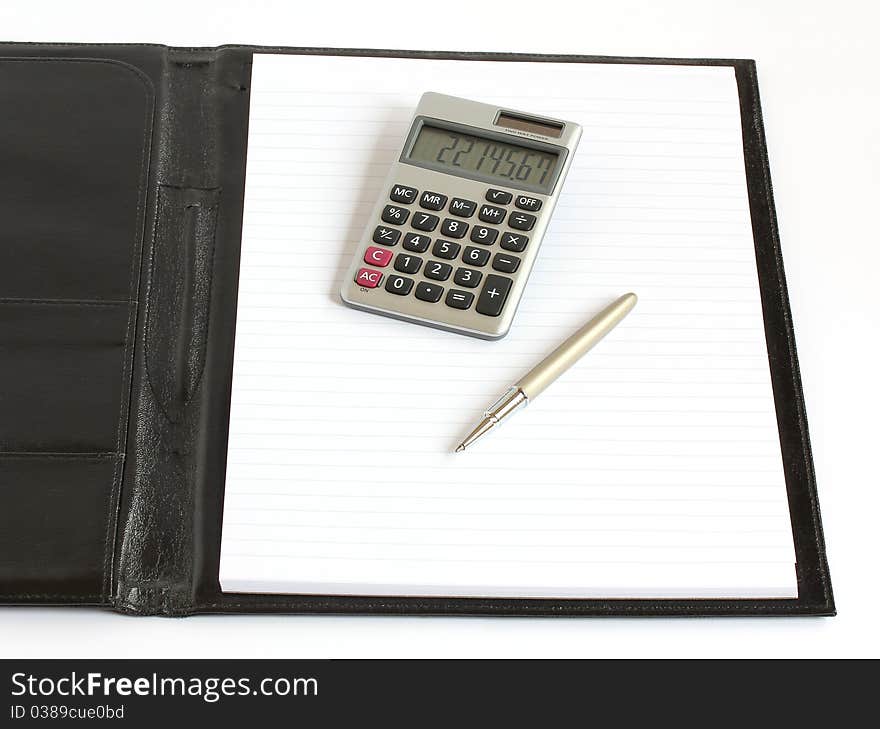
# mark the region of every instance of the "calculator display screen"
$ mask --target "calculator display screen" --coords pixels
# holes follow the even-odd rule
[[[559,154],[444,128],[423,124],[409,151],[408,159],[420,165],[444,172],[482,179],[504,185],[527,187],[538,192],[550,193],[556,176],[555,172],[559,161]]]

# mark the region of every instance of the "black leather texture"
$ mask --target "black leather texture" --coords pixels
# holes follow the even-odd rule
[[[295,612],[535,615],[832,615],[835,611],[826,559],[800,378],[777,229],[754,62],[745,60],[701,60],[254,47],[170,48],[161,46],[8,44],[0,52],[0,375],[0,603],[100,604],[135,614],[185,615],[202,612]],[[733,66],[739,86],[749,193],[771,369],[797,558],[799,598],[795,600],[562,600],[347,597],[311,595],[251,595],[222,593],[218,576],[247,139],[250,69],[254,52],[592,63],[672,63]]]

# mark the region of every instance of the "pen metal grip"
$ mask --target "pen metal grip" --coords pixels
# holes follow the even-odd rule
[[[592,348],[626,316],[638,300],[635,294],[626,294],[603,310],[565,341],[521,379],[518,384],[529,400],[534,399]]]

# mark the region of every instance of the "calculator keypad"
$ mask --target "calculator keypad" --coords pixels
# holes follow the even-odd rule
[[[454,278],[454,282],[458,285],[470,288],[474,288],[478,286],[483,276],[482,272],[467,268],[457,268]]]
[[[482,314],[490,316],[498,316],[501,312],[512,285],[512,280],[508,278],[491,274],[486,277],[486,281],[480,294],[476,307],[476,311]]]
[[[390,199],[395,202],[405,204],[413,203],[419,192],[414,188],[401,185],[394,185],[389,195]]]
[[[383,222],[396,225],[403,225],[407,220],[409,216],[409,210],[395,205],[386,205],[383,210],[381,218]]]
[[[365,252],[363,261],[368,264],[380,267],[384,267],[388,265],[393,255],[392,251],[386,249],[373,246],[369,246]]]
[[[477,204],[476,202],[454,197],[448,209],[450,213],[457,216],[467,218],[472,217],[477,208]]]
[[[436,242],[432,250],[433,255],[440,258],[451,260],[456,258],[461,248],[460,244],[440,239]]]
[[[372,242],[389,246],[395,246],[401,235],[400,230],[384,226],[376,227],[372,236]]]
[[[413,279],[397,275],[390,275],[385,285],[385,290],[396,295],[405,296],[409,294],[413,287],[414,283]]]
[[[459,220],[455,220],[447,218],[443,222],[441,229],[441,233],[445,236],[458,239],[464,237],[469,227],[469,224]]]
[[[394,184],[380,215],[381,223],[373,231],[371,244],[364,252],[363,263],[370,267],[360,268],[355,277],[356,284],[368,288],[382,287],[389,293],[402,297],[413,295],[421,301],[436,304],[441,302],[452,309],[474,311],[484,316],[498,317],[503,310],[514,282],[513,277],[521,267],[521,258],[512,254],[525,252],[530,238],[524,233],[534,229],[543,200],[494,188],[486,189],[483,202],[454,197],[432,190],[420,190],[406,185]],[[396,255],[390,249],[402,239],[402,251]],[[459,288],[446,288],[438,282],[449,281]],[[473,225],[465,220],[475,216],[479,223]],[[432,259],[426,260],[416,254],[430,253]],[[442,237],[435,239],[425,234],[435,232]],[[496,241],[502,250],[493,252]],[[381,269],[394,270],[386,276]],[[489,273],[478,270],[489,267]]]
[[[495,228],[490,228],[486,226],[479,225],[475,225],[471,231],[470,240],[473,242],[485,245],[492,245],[498,236],[498,230]]]
[[[442,281],[448,279],[452,272],[452,266],[448,264],[435,261],[429,261],[424,272],[424,276],[431,279]]]
[[[407,233],[404,237],[402,247],[407,250],[418,253],[423,253],[428,250],[431,242],[431,238],[425,235],[414,233]]]
[[[482,205],[478,216],[481,221],[494,224],[501,224],[506,216],[506,210],[502,208],[490,205]]]
[[[434,211],[442,210],[445,206],[448,199],[446,195],[430,191],[424,191],[420,199],[420,206],[423,208]]]
[[[420,212],[416,212],[410,225],[417,230],[431,232],[436,228],[439,222],[438,216],[427,213]]]
[[[422,264],[422,259],[416,256],[412,256],[407,254],[398,254],[398,255],[394,263],[394,269],[402,273],[414,274],[418,272]]]
[[[439,301],[443,293],[443,287],[437,284],[425,282],[421,282],[416,286],[415,297],[425,302],[435,303]]]

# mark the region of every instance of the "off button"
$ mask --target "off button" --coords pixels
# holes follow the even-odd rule
[[[515,206],[520,209],[533,212],[540,210],[543,202],[539,199],[528,196],[521,195],[516,198]]]

